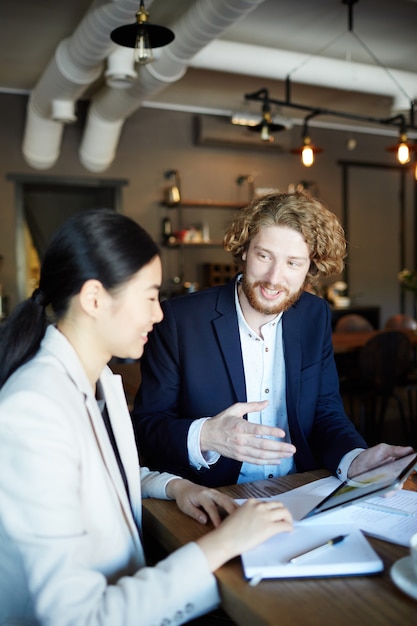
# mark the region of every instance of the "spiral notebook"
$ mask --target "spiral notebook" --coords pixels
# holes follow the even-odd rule
[[[357,527],[351,524],[323,524],[311,523],[307,520],[294,524],[294,530],[289,533],[282,533],[274,536],[257,547],[242,554],[242,563],[245,577],[254,581],[269,578],[291,578],[366,575],[377,573],[383,571],[383,562],[362,533]],[[326,545],[328,541],[340,536],[345,536],[344,540],[330,546]],[[326,544],[325,549],[314,552],[310,555],[304,554]],[[291,559],[302,554],[306,556],[292,563]]]

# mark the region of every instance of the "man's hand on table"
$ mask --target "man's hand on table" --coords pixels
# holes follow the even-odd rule
[[[398,446],[381,443],[368,449],[367,449],[360,453],[352,462],[349,468],[348,477],[351,478],[363,472],[379,466],[387,462],[392,461],[412,453],[414,449],[410,446]]]

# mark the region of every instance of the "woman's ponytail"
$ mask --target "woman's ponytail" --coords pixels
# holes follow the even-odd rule
[[[7,320],[0,326],[0,389],[14,371],[21,365],[30,359],[38,350],[46,329],[47,324],[46,315],[46,298],[41,290],[36,289],[30,298],[18,305]]]

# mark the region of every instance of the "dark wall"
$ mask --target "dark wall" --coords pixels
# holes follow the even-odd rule
[[[286,191],[289,185],[305,180],[317,183],[320,199],[342,219],[342,170],[337,161],[345,159],[373,162],[392,163],[394,157],[384,149],[393,142],[392,138],[356,134],[357,146],[353,152],[348,150],[346,144],[351,135],[344,131],[312,129],[313,142],[325,149],[310,169],[302,167],[298,156],[289,153],[289,149],[301,143],[301,127],[297,126],[276,136],[276,142],[282,146],[283,152],[276,150],[265,151],[231,144],[225,147],[194,144],[192,114],[142,108],[127,120],[123,129],[115,160],[107,171],[95,174],[83,169],[78,156],[84,121],[85,105],[80,105],[80,118],[78,122],[65,128],[60,157],[56,165],[49,170],[41,171],[30,168],[23,159],[21,149],[25,120],[27,96],[21,95],[1,94],[0,99],[0,134],[2,138],[2,150],[0,154],[0,253],[4,258],[0,279],[13,307],[17,301],[15,240],[16,224],[14,182],[6,179],[8,174],[23,174],[67,177],[128,179],[129,183],[123,189],[123,211],[141,223],[159,242],[162,218],[170,216],[175,224],[175,212],[162,206],[163,189],[166,184],[163,174],[166,169],[176,169],[180,172],[182,194],[184,199],[247,202],[248,190],[246,183],[240,186],[235,182],[240,175],[253,174],[256,188],[278,188]],[[172,279],[183,270],[182,281],[200,281],[202,263],[217,260],[225,263],[231,259],[220,249],[187,251],[181,268],[179,252],[163,249],[164,289],[170,289]],[[367,173],[355,182],[356,202],[359,194],[361,207],[373,204],[379,174],[386,183],[386,174],[382,171],[372,178],[372,185],[367,184]],[[378,232],[382,231],[387,241],[398,236],[392,229],[396,222],[391,201],[388,209],[382,205],[378,196],[379,215]],[[190,210],[185,218],[191,223],[213,220],[212,229],[223,229],[228,212],[214,211],[210,214]],[[407,243],[406,258],[408,266],[413,264],[413,231],[412,186],[411,181],[407,193]],[[383,299],[392,301],[392,307],[397,308],[398,292],[395,286]],[[396,274],[399,270],[397,258],[392,259],[392,272]],[[360,262],[362,263],[366,240],[361,242]],[[359,304],[367,304],[365,295],[361,294]],[[389,197],[396,197],[397,190],[391,188]],[[390,215],[385,227],[384,216],[386,211]],[[349,210],[355,213],[356,207],[352,205]]]

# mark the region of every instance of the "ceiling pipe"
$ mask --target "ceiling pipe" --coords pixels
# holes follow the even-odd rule
[[[212,3],[205,0],[196,0],[195,4],[174,24],[170,26],[175,33],[175,40],[161,50],[159,57],[152,63],[139,68],[138,78],[129,90],[119,90],[105,87],[93,97],[88,114],[86,126],[79,153],[80,161],[86,169],[95,172],[102,172],[110,166],[114,159],[123,126],[126,119],[141,107],[144,101],[154,97],[172,83],[178,81],[185,73],[194,55],[211,41],[222,34],[226,28],[248,14],[265,0],[218,0]],[[107,129],[107,133],[103,133],[103,129]]]
[[[64,40],[59,44],[53,57],[29,97],[22,149],[25,160],[35,169],[47,169],[53,166],[59,157],[64,125],[75,120],[75,105],[77,101],[93,82],[99,78],[103,72],[105,60],[114,47],[109,34],[112,29],[129,21],[137,10],[138,0],[116,0],[110,1],[96,0],[71,37]],[[149,6],[153,0],[148,0]]]
[[[382,67],[348,61],[343,61],[316,56],[307,59],[307,55],[281,50],[220,40],[211,42],[190,60],[189,67],[253,76],[260,78],[285,81],[289,74],[291,68],[298,67],[297,71],[290,74],[293,82],[337,89],[389,96],[393,98],[393,111],[409,110],[411,100],[417,99],[417,74],[388,68],[389,72],[409,96],[409,100]]]
[[[102,171],[109,167],[116,153],[117,146],[126,118],[170,84],[181,78],[188,67],[192,67],[283,80],[287,79],[290,68],[298,68],[291,76],[295,82],[391,96],[394,101],[393,112],[409,110],[409,102],[394,85],[382,68],[318,57],[308,58],[304,55],[262,47],[244,45],[215,39],[230,25],[257,7],[264,0],[217,0],[215,10],[207,0],[198,0],[175,25],[176,40],[160,52],[160,56],[154,63],[140,69],[132,90],[102,89],[93,100],[79,155],[85,167],[94,171]],[[75,105],[78,99],[102,73],[105,61],[115,48],[110,39],[111,30],[130,21],[137,8],[138,0],[97,0],[92,6],[71,37],[60,43],[55,54],[29,98],[23,145],[23,154],[28,164],[37,169],[45,169],[53,166],[59,157],[64,125],[75,120]],[[412,99],[417,99],[417,74],[389,69]],[[130,78],[134,78],[134,72],[129,70]],[[147,7],[153,3],[148,0]]]

